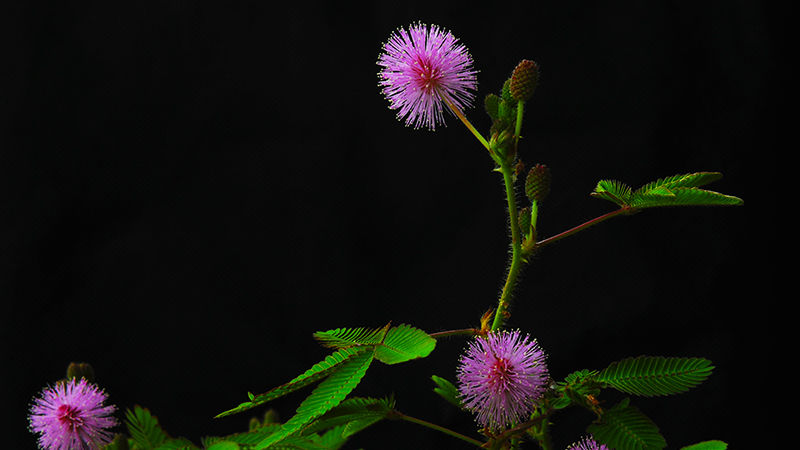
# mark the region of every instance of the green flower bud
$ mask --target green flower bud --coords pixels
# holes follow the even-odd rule
[[[530,171],[526,179],[525,186],[525,191],[528,198],[532,201],[542,202],[549,193],[551,181],[551,175],[549,170],[543,165],[536,164]]]
[[[94,383],[94,372],[92,367],[87,363],[76,363],[72,362],[68,367],[66,376],[67,380],[85,378],[89,383]]]
[[[494,94],[488,94],[485,99],[485,108],[487,113],[493,121],[499,119],[499,109],[501,101],[501,98]]]
[[[522,60],[514,70],[510,81],[509,90],[512,97],[518,101],[526,101],[532,97],[538,83],[539,73],[538,65],[534,61]]]

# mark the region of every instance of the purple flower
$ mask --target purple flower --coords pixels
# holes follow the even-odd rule
[[[574,444],[570,446],[567,450],[608,450],[608,446],[598,444],[591,435]]]
[[[451,34],[434,25],[429,30],[423,23],[410,26],[408,32],[402,28],[392,35],[384,47],[377,64],[383,67],[379,74],[379,86],[383,86],[383,93],[390,102],[390,109],[398,109],[398,119],[406,118],[406,124],[418,128],[423,125],[433,130],[437,123],[444,123],[443,113],[444,103],[448,103],[449,108],[458,108],[460,112],[466,107],[471,105],[474,95],[470,90],[477,90],[477,71],[472,69],[472,58],[465,47]]]
[[[55,387],[47,388],[42,392],[41,397],[36,399],[30,410],[29,420],[31,432],[42,434],[39,438],[39,448],[50,450],[99,450],[113,439],[113,434],[104,429],[117,425],[117,420],[110,416],[117,409],[113,406],[102,406],[108,396],[95,385],[87,382],[83,377],[78,381],[73,379],[56,383]]]
[[[521,337],[519,331],[489,333],[485,338],[478,338],[469,344],[466,354],[462,356],[458,370],[459,391],[462,402],[467,409],[477,412],[477,421],[484,426],[496,431],[509,425],[524,422],[534,410],[537,402],[545,391],[548,374],[543,351],[535,340],[529,340],[529,336]]]

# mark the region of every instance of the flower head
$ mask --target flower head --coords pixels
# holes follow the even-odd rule
[[[521,337],[519,330],[509,332],[494,332],[483,338],[479,338],[469,344],[466,354],[462,356],[458,370],[459,391],[463,403],[466,408],[478,413],[477,422],[495,431],[510,424],[523,422],[534,410],[536,403],[545,391],[548,373],[545,363],[545,354],[535,340],[529,340],[529,336]]]
[[[82,378],[78,381],[74,378],[68,381],[60,381],[53,387],[46,388],[32,406],[29,413],[30,431],[41,434],[39,438],[39,447],[48,450],[98,450],[111,441],[114,436],[105,429],[116,425],[117,421],[110,415],[117,409],[113,406],[102,406],[108,396],[95,385]]]
[[[429,30],[426,25],[417,23],[410,26],[408,31],[401,28],[391,36],[378,60],[378,65],[382,67],[379,73],[379,86],[383,86],[383,93],[390,102],[390,109],[398,109],[398,118],[406,118],[406,124],[418,128],[423,125],[433,130],[438,123],[444,123],[443,112],[443,104],[447,103],[449,107],[461,110],[470,105],[474,97],[473,91],[477,88],[477,71],[472,69],[472,58],[465,47],[449,32],[445,31],[434,25]]]
[[[570,446],[567,450],[608,450],[608,446],[599,444],[593,439],[592,435],[584,438],[576,443]]]

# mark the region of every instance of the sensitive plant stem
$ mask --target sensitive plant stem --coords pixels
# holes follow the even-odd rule
[[[530,242],[530,248],[524,249],[527,254],[535,249],[538,249],[546,245],[572,235],[589,227],[621,214],[629,214],[633,211],[628,207],[623,207],[615,211],[605,214],[566,231],[538,242]]]
[[[504,162],[500,165],[500,170],[503,174],[507,197],[510,224],[512,236],[512,258],[506,282],[504,286],[491,329],[494,332],[502,326],[510,301],[511,296],[516,285],[517,280],[522,264],[522,250],[519,226],[519,222],[514,185],[513,170],[508,163]]]
[[[395,410],[391,417],[392,418],[400,419],[417,424],[439,431],[465,441],[482,448],[484,443],[469,437],[443,427],[426,421],[408,416]]]
[[[517,150],[521,132],[521,128],[524,109],[524,101],[520,100],[517,105],[517,116],[514,139],[514,149],[515,155]]]
[[[492,152],[491,148],[489,144],[485,139],[474,127],[458,108],[449,100],[445,98],[445,102],[456,115],[472,133],[483,145],[491,154]]]

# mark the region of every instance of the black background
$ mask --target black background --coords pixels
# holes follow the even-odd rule
[[[552,193],[541,209],[540,235],[551,236],[615,208],[588,195],[598,180],[612,177],[636,187],[660,177],[699,171],[721,171],[726,177],[708,188],[745,198],[744,207],[653,210],[608,222],[545,249],[523,272],[509,324],[533,335],[548,353],[550,371],[557,380],[581,368],[600,369],[613,361],[636,355],[703,356],[715,362],[714,375],[700,387],[680,396],[632,400],[661,427],[671,449],[710,438],[738,443],[742,389],[758,382],[751,367],[756,345],[746,334],[769,296],[753,269],[762,259],[750,224],[760,207],[754,193],[760,164],[777,143],[774,99],[780,96],[772,12],[759,2],[672,2],[347,2],[137,2],[121,3],[21,2],[4,10],[0,174],[0,268],[3,446],[34,449],[36,438],[25,429],[28,404],[42,387],[61,378],[69,361],[89,361],[120,414],[137,404],[150,408],[171,435],[192,438],[245,431],[250,413],[212,421],[213,416],[296,376],[329,354],[310,337],[315,330],[408,323],[430,332],[473,326],[496,301],[507,263],[508,241],[502,180],[481,146],[454,117],[434,132],[404,127],[379,91],[375,61],[391,31],[418,20],[448,28],[469,48],[479,72],[478,105],[466,112],[479,131],[489,130],[481,98],[498,90],[520,59],[534,59],[541,65],[541,81],[525,117],[520,157],[529,166],[541,162],[553,170]],[[431,374],[453,379],[463,339],[442,340],[429,358],[395,366],[373,365],[353,395],[384,396],[394,392],[401,412],[475,435],[472,416],[457,411],[432,393]],[[408,423],[381,422],[353,438],[346,448],[469,448],[465,443]],[[570,409],[554,417],[555,449],[579,439],[592,415]],[[306,392],[277,399],[272,405],[287,420]],[[608,408],[624,396],[609,392],[600,397]]]

